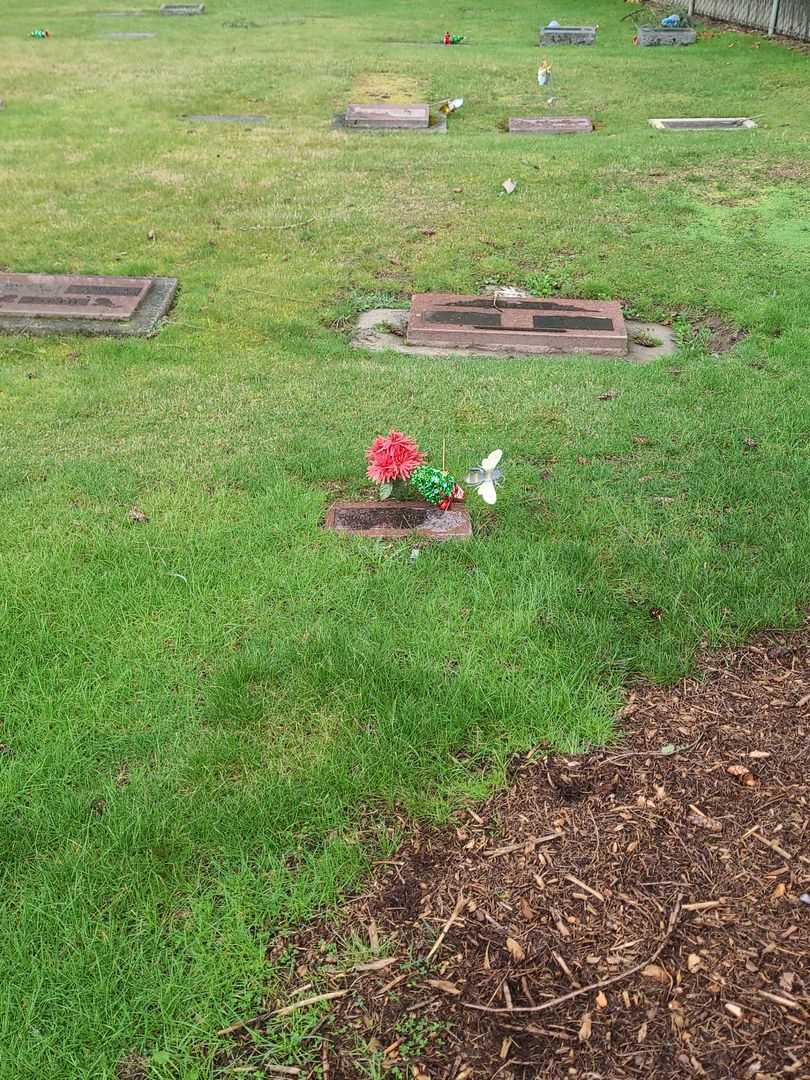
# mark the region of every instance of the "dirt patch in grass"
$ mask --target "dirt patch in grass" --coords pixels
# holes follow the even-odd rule
[[[411,76],[376,72],[364,72],[357,75],[353,80],[350,101],[355,104],[384,102],[409,103],[424,100],[424,94],[419,81]]]
[[[296,980],[272,1007],[317,994],[344,991],[313,1024],[316,1065],[299,1056],[285,1063],[313,1076],[319,1068],[331,1077],[443,1078],[628,1077],[806,1077],[810,1071],[810,902],[810,848],[807,747],[810,730],[810,625],[795,634],[765,634],[746,647],[705,656],[700,677],[669,687],[643,686],[632,693],[622,713],[622,743],[578,757],[535,752],[514,762],[511,786],[458,818],[452,827],[413,826],[397,855],[381,864],[366,893],[329,920],[274,944],[273,954],[291,956]],[[250,1026],[278,1034],[280,1020],[263,1018],[236,1034],[228,1064],[256,1060]],[[369,943],[370,961],[356,964],[359,936]]]
[[[709,315],[696,320],[692,320],[692,327],[696,334],[706,333],[708,337],[708,351],[714,354],[724,353],[732,349],[736,344],[745,339],[748,335],[746,330],[726,324],[719,316]]]

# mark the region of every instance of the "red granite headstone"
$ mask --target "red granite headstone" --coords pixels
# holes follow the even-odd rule
[[[127,320],[131,318],[151,286],[153,279],[116,277],[0,273],[0,316],[71,319]]]
[[[564,134],[591,133],[593,129],[593,123],[589,117],[515,117],[509,119],[509,134]]]
[[[628,336],[619,302],[527,297],[484,297],[429,293],[413,295],[406,339],[408,345],[468,349],[516,354],[550,354],[583,353],[610,356],[625,356],[628,350]]]

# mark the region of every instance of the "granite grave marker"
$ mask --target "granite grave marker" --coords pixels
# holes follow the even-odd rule
[[[339,533],[375,538],[394,539],[415,536],[436,540],[467,539],[472,535],[471,521],[469,512],[462,503],[454,502],[447,511],[424,502],[387,500],[383,502],[339,502],[332,505],[326,516],[325,527]]]
[[[559,45],[594,45],[596,37],[597,27],[593,26],[547,26],[541,27],[540,36],[540,44],[544,46]]]
[[[510,134],[531,135],[541,135],[593,133],[593,123],[589,117],[514,117],[509,119],[508,130]]]
[[[583,353],[608,356],[625,356],[628,351],[628,336],[620,303],[557,298],[468,296],[455,294],[423,293],[412,297],[406,337],[407,345],[485,349],[494,353],[523,354],[529,355]]]
[[[651,126],[657,129],[677,131],[682,130],[720,130],[725,131],[736,130],[753,129],[758,126],[753,119],[744,117],[697,117],[693,118],[655,118],[648,121]]]
[[[8,333],[52,334],[57,333],[81,333],[117,336],[147,335],[154,330],[158,321],[168,310],[175,296],[177,281],[171,278],[135,278],[121,277],[0,273],[0,331]]]

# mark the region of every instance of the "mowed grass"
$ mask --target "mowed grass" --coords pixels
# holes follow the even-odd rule
[[[512,141],[497,127],[509,116],[543,111],[536,82],[538,6],[525,0],[475,7],[381,0],[211,0],[204,18],[100,17],[101,0],[7,1],[0,27],[0,229],[3,265],[16,271],[177,275],[183,285],[171,321],[154,340],[0,339],[0,786],[3,903],[0,912],[0,1077],[12,1079],[113,1078],[117,1061],[138,1052],[158,1080],[215,1076],[216,1029],[259,1008],[273,972],[265,957],[276,930],[328,904],[362,876],[390,807],[435,814],[499,781],[509,753],[543,742],[569,751],[610,738],[623,686],[638,676],[669,681],[688,669],[698,643],[741,639],[759,624],[795,624],[810,592],[810,412],[806,397],[810,338],[810,82],[806,56],[749,35],[719,34],[693,48],[633,50],[625,3],[584,0],[544,14],[601,25],[596,48],[551,50],[558,112],[594,116],[595,137]],[[345,330],[354,312],[425,290],[474,291],[491,281],[586,297],[619,297],[642,317],[717,315],[749,336],[723,357],[685,328],[677,357],[641,366],[601,360],[432,360],[352,353]],[[472,499],[476,539],[422,549],[337,539],[319,526],[332,497],[365,495],[363,451],[376,433],[404,429],[459,472],[496,445],[505,448],[506,479],[494,513]],[[386,83],[432,100],[464,95],[447,137],[350,135],[328,128],[333,112]],[[649,115],[760,115],[757,132],[666,135],[647,127]],[[266,128],[190,125],[182,113],[267,113]],[[429,46],[446,29],[469,36],[461,49]],[[155,31],[153,40],[106,40],[114,30]],[[127,520],[133,504],[149,516],[146,525]],[[53,32],[48,42],[27,37],[40,24]],[[507,176],[519,182],[512,198],[500,194]]]

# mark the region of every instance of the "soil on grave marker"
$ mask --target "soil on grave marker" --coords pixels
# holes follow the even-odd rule
[[[763,635],[746,647],[705,655],[700,676],[667,688],[646,686],[634,690],[621,714],[622,743],[580,757],[536,752],[515,762],[511,787],[461,815],[451,828],[414,825],[397,855],[380,865],[363,896],[346,904],[336,916],[275,941],[271,955],[294,954],[295,980],[269,1010],[308,995],[344,990],[317,1026],[317,1062],[289,1061],[304,1076],[321,1075],[325,1061],[330,1080],[376,1075],[438,1080],[565,1078],[802,1078],[810,1076],[810,905],[800,897],[810,891],[810,832],[807,764],[810,733],[810,624],[796,633]],[[223,1066],[256,1061],[250,1028],[279,1030],[265,1014],[236,1029]],[[360,936],[381,944],[378,971],[340,962],[345,943]]]

